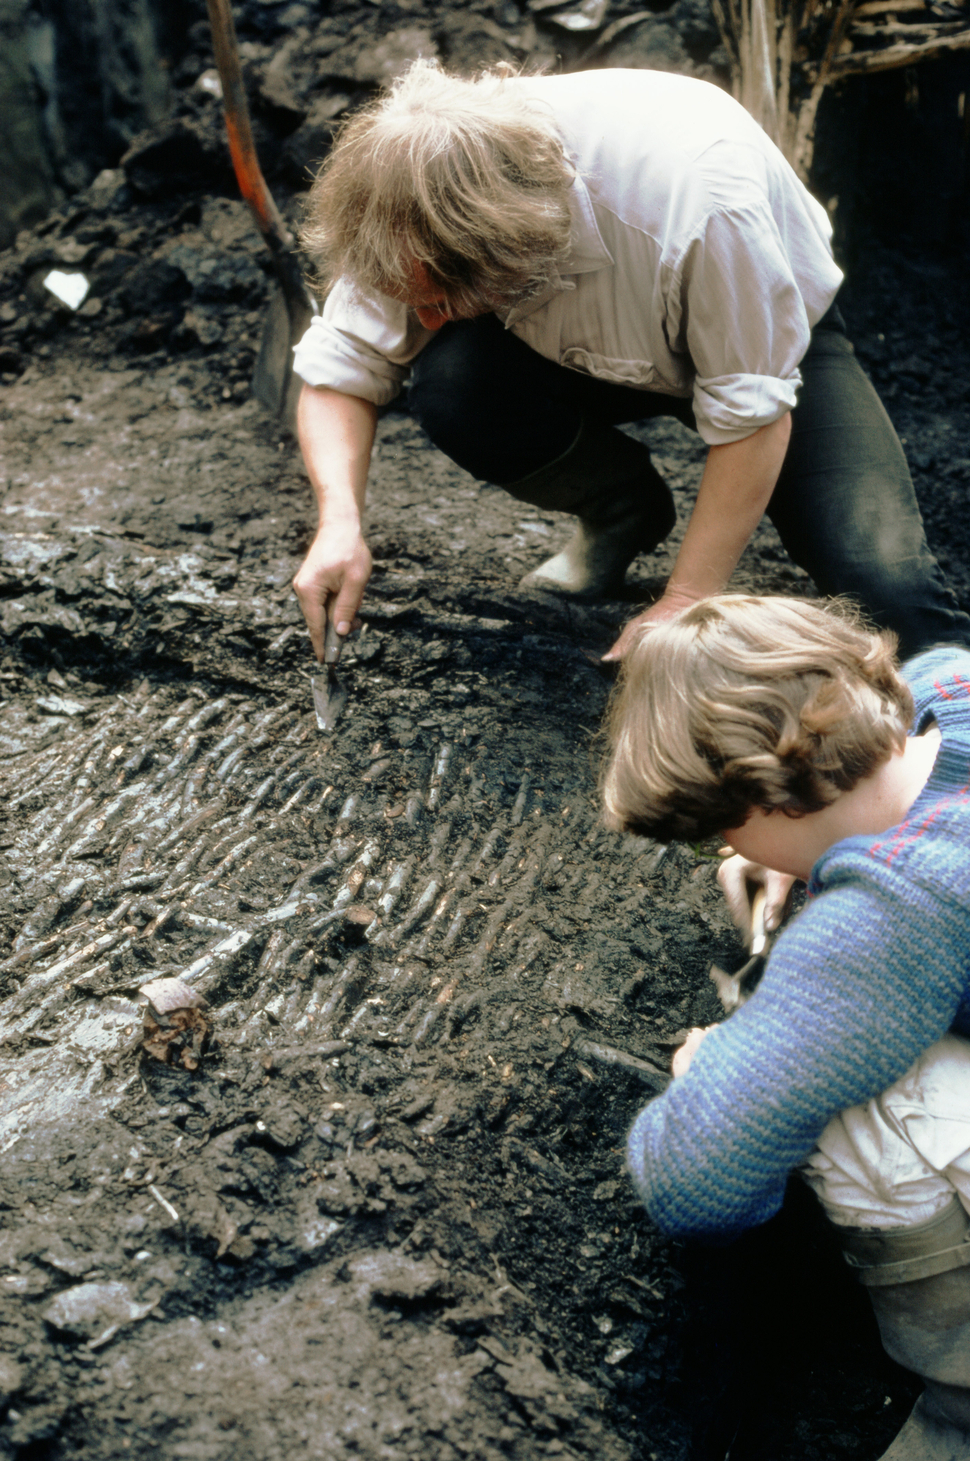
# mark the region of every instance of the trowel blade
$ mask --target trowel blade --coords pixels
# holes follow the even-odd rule
[[[310,676],[310,680],[317,723],[320,730],[326,732],[332,730],[346,705],[348,696],[347,689],[334,669],[328,669],[321,673]]]

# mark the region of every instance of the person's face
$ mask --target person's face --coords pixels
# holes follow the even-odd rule
[[[413,309],[422,325],[427,329],[435,331],[451,320],[472,318],[488,312],[485,308],[473,311],[460,311],[449,303],[445,292],[434,283],[423,264],[415,262],[411,265],[410,270],[413,286],[399,292],[395,291],[391,295]]]
[[[778,872],[805,879],[809,876],[815,860],[815,854],[809,833],[812,826],[812,815],[793,819],[779,810],[768,813],[754,808],[742,827],[726,830],[721,834],[728,845],[737,853],[753,862]]]

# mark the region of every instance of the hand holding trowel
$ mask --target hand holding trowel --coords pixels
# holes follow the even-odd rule
[[[337,631],[335,623],[328,615],[324,649],[323,672],[311,675],[310,680],[318,728],[326,732],[331,731],[347,703],[348,693],[346,684],[340,677],[337,669],[345,640]]]
[[[710,975],[725,1011],[730,1014],[750,997],[763,975],[774,937],[766,928],[765,917],[767,894],[765,887],[760,884],[749,883],[746,890],[749,910],[748,939],[749,958],[735,974],[730,975],[715,964],[711,966]]]

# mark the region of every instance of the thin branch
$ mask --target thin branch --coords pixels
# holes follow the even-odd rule
[[[867,74],[911,65],[918,62],[936,59],[949,51],[970,49],[970,29],[959,35],[911,46],[897,45],[878,51],[863,51],[848,53],[837,58],[830,66],[826,79],[831,81],[855,74]]]
[[[827,45],[817,72],[818,77],[824,82],[830,74],[833,60],[837,56],[854,11],[855,0],[841,0],[832,27]]]
[[[931,11],[932,7],[928,6],[925,0],[867,0],[859,5],[855,13],[857,18],[880,14],[888,14],[920,11],[924,13]]]
[[[739,65],[737,38],[729,26],[728,19],[721,0],[711,0],[711,7],[724,45],[730,58],[733,69],[737,69]]]
[[[966,24],[961,22],[928,24],[908,23],[878,25],[868,24],[859,24],[854,19],[850,33],[852,37],[881,38],[879,37],[925,36],[931,39],[943,39],[953,35],[957,35],[966,30]]]

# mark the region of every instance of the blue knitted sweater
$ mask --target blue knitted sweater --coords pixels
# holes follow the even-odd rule
[[[725,1239],[769,1219],[780,1207],[788,1174],[808,1155],[832,1115],[872,1098],[902,1076],[919,1055],[951,1028],[970,1037],[970,652],[952,646],[922,654],[903,668],[916,702],[915,735],[936,721],[943,737],[931,775],[904,822],[879,836],[848,837],[829,848],[813,869],[807,905],[777,941],[762,982],[749,1002],[705,1038],[686,1073],[638,1115],[628,1139],[628,1166],[650,1214],[664,1232],[681,1238]]]

